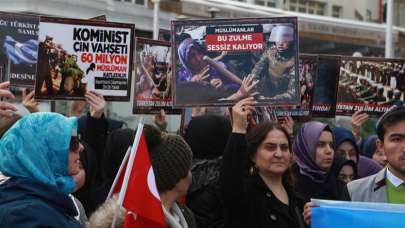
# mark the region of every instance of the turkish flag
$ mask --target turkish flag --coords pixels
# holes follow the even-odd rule
[[[131,170],[123,202],[123,206],[128,212],[125,218],[124,227],[149,228],[160,228],[167,227],[164,216],[162,206],[157,188],[146,142],[143,133],[140,138],[138,147],[136,151],[134,161]]]

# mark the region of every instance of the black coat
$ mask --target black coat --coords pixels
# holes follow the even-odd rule
[[[295,227],[305,227],[302,216],[303,205],[302,201],[295,194],[291,186],[285,183],[283,183],[288,195],[289,201],[288,207],[279,200],[266,185],[258,174],[250,175],[246,173],[246,162],[248,158],[246,151],[246,142],[243,134],[232,134],[228,141],[223,160],[223,167],[221,175],[221,186],[223,195],[225,212],[225,227],[240,227],[253,228],[270,227],[274,228]]]
[[[82,143],[84,146],[84,151],[80,155],[80,159],[84,169],[86,173],[86,178],[84,186],[77,191],[73,195],[79,199],[83,205],[87,215],[90,216],[105,200],[105,198],[100,199],[96,198],[97,194],[97,188],[100,184],[101,180],[101,174],[100,164],[103,157],[104,146],[107,135],[108,123],[104,117],[98,118],[94,118],[87,114],[86,119],[86,123],[84,127],[82,125],[79,130],[82,137]]]
[[[337,179],[336,175],[332,170],[329,174],[324,182],[322,183],[315,182],[307,176],[300,173],[299,168],[295,163],[292,168],[294,176],[295,185],[295,189],[297,193],[305,202],[309,202],[312,198],[316,199],[335,200],[340,200],[341,196],[342,196],[344,187],[345,187],[345,183]]]
[[[222,157],[210,160],[195,160],[191,171],[193,176],[192,183],[188,191],[186,202],[188,207],[193,211],[198,227],[209,228],[216,228],[223,227],[224,219],[224,212],[222,196],[220,186],[220,174],[222,167]]]

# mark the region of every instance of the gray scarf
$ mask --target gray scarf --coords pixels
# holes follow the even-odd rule
[[[164,207],[163,206],[163,210],[166,220],[167,224],[168,222],[168,227],[175,228],[188,228],[188,225],[182,212],[177,203],[174,203],[171,212],[172,210],[172,213],[169,211]],[[178,217],[180,221],[176,221],[178,220],[174,217]]]

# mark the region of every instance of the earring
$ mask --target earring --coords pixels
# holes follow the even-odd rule
[[[256,174],[257,172],[257,168],[255,164],[254,164],[250,167],[249,172],[249,174],[252,176]]]

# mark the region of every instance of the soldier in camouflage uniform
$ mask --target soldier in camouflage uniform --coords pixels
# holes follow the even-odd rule
[[[260,59],[255,65],[251,73],[255,79],[260,81],[258,85],[258,90],[260,94],[260,99],[282,100],[287,101],[295,98],[296,92],[296,83],[294,67],[295,61],[294,32],[293,28],[285,25],[278,25],[272,29],[269,39],[270,47],[263,54]]]

